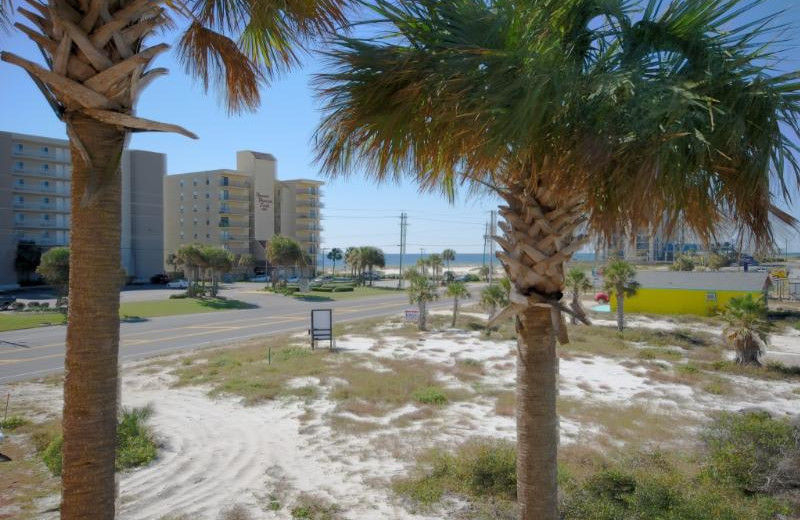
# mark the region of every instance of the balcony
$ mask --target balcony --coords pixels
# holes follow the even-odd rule
[[[219,187],[230,188],[239,188],[246,189],[250,186],[245,181],[230,179],[226,181],[221,179],[219,182]]]
[[[18,242],[24,241],[27,242],[32,242],[37,245],[48,246],[63,246],[68,245],[68,240],[60,240],[55,238],[49,237],[45,238],[38,236],[22,235],[18,235],[16,238]]]
[[[219,210],[219,213],[223,214],[244,215],[249,215],[249,207],[247,208],[232,206],[222,205]]]
[[[24,184],[23,185],[13,184],[12,187],[12,191],[17,192],[40,193],[52,194],[65,197],[69,196],[69,190],[59,189],[54,186],[48,186]]]
[[[42,229],[40,228],[54,229],[58,228],[63,229],[69,229],[69,226],[66,224],[58,224],[57,222],[40,220],[41,221],[14,221],[14,228],[23,228]]]
[[[299,213],[297,214],[296,215],[296,219],[299,220],[312,220],[316,221],[320,218],[320,214],[318,213]]]
[[[60,208],[53,204],[20,203],[18,202],[13,203],[13,208],[18,210],[29,211],[43,211],[65,213],[70,213],[70,209],[68,205]]]
[[[221,195],[219,200],[227,202],[229,201],[234,202],[250,202],[250,197],[246,195],[230,194],[226,197]]]
[[[220,235],[220,240],[223,242],[249,242],[249,236],[244,234],[229,234],[227,235]]]
[[[68,182],[71,178],[70,174],[66,172],[59,173],[55,170],[48,170],[25,168],[20,168],[15,166],[11,168],[14,175],[21,175],[27,177],[37,177],[57,179],[62,179]]]
[[[295,190],[295,194],[299,196],[302,195],[307,195],[314,196],[318,197],[322,195],[322,191],[318,188],[310,188],[302,189],[304,188],[299,188]]]
[[[69,152],[59,159],[54,151],[44,152],[27,147],[23,147],[23,151],[15,150],[11,153],[16,157],[27,157],[50,161],[67,163],[71,162],[71,158]]]
[[[223,228],[249,228],[249,222],[235,221],[229,221],[225,222],[221,220],[218,223],[218,227]]]
[[[296,207],[301,208],[324,208],[324,203],[318,200],[314,199],[302,200],[304,199],[296,199]]]

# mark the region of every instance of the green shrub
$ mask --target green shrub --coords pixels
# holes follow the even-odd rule
[[[184,299],[188,298],[188,294],[186,293],[179,293],[175,294],[171,294],[169,297],[169,299]]]
[[[27,303],[27,308],[30,310],[37,310],[41,307],[40,306],[39,302],[35,301],[31,301]]]
[[[333,289],[333,292],[352,292],[354,291],[354,287],[350,286],[341,286]]]
[[[123,410],[122,416],[118,424],[117,433],[116,470],[122,470],[147,464],[157,457],[157,448],[150,431],[145,423],[152,413],[152,409],[148,407]]]
[[[767,363],[766,367],[768,371],[787,376],[794,377],[800,377],[800,366],[789,366],[781,362],[774,361]]]
[[[12,416],[0,421],[0,429],[7,430],[9,431],[28,424],[30,422],[23,418],[16,416]]]
[[[413,399],[422,404],[435,405],[442,405],[447,404],[448,400],[447,396],[444,393],[441,388],[435,387],[425,387],[415,390],[412,394]]]
[[[776,476],[779,464],[800,450],[800,432],[795,432],[789,421],[772,419],[768,412],[755,411],[744,413],[721,413],[704,433],[703,437],[709,452],[709,461],[706,475],[714,481],[734,486],[745,492],[752,493],[767,491],[771,480]]]
[[[481,279],[478,275],[469,273],[471,274],[464,275],[464,281],[467,282],[477,282],[481,281]]]
[[[52,474],[56,476],[60,475],[62,470],[62,451],[63,439],[62,435],[59,435],[52,440],[42,453],[41,456],[43,461]]]
[[[124,409],[117,425],[116,470],[121,470],[144,465],[155,459],[157,455],[157,446],[148,427],[144,423],[151,414],[151,409],[147,407],[142,408]],[[62,452],[63,438],[60,433],[55,436],[45,437],[50,431],[44,433],[41,439],[33,441],[39,446],[47,437],[49,442],[40,454],[43,461],[53,475],[60,475],[62,468]]]
[[[20,311],[24,309],[26,305],[22,302],[13,302],[10,306],[11,309],[16,311]]]
[[[40,308],[45,309],[49,309],[50,305],[50,303],[48,302],[43,302],[40,304]]]

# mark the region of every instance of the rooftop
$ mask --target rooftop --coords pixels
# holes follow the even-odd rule
[[[655,271],[641,271],[636,273],[636,279],[643,288],[677,289],[690,290],[704,290],[711,291],[734,290],[750,292],[762,292],[769,282],[769,273],[764,273],[733,271],[705,272]]]

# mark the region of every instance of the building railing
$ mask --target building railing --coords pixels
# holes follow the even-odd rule
[[[227,214],[244,215],[249,214],[249,208],[243,208],[232,206],[221,206],[218,213]]]
[[[59,212],[68,213],[71,211],[69,207],[64,207],[60,208],[53,204],[39,204],[25,203],[13,202],[13,208],[16,209],[28,210],[37,211],[55,211]]]
[[[26,185],[12,184],[12,191],[24,191],[29,192],[44,193],[55,194],[63,196],[69,196],[69,192],[65,190],[60,190],[56,187],[52,186],[44,186]]]
[[[249,196],[241,195],[236,195],[230,194],[226,197],[224,196],[220,196],[220,200],[223,201],[243,202],[247,202],[251,201]]]
[[[37,245],[67,245],[67,240],[60,240],[53,238],[45,238],[37,236],[32,236],[18,235],[16,238],[18,242],[22,241],[35,243]]]
[[[249,223],[245,222],[231,221],[226,222],[220,221],[218,223],[218,227],[225,228],[245,228],[249,226]]]
[[[229,179],[226,183],[222,178],[219,182],[219,186],[224,187],[243,188],[247,188],[248,184],[243,181],[233,180]]]
[[[69,180],[71,179],[71,175],[65,172],[60,173],[55,170],[48,170],[24,168],[20,168],[15,166],[12,169],[12,173],[18,174],[22,174],[30,176],[38,176],[50,178]]]
[[[241,242],[249,240],[249,236],[241,234],[228,234],[230,235],[220,236],[220,240],[224,242]]]
[[[45,221],[32,222],[30,221],[14,221],[14,227],[23,228],[61,228],[66,229],[69,227],[65,224],[58,224],[57,222]]]
[[[65,157],[59,158],[55,153],[30,150],[23,148],[23,151],[15,150],[11,153],[15,156],[22,157],[31,157],[39,159],[45,159],[60,162],[70,162],[71,158],[68,152]]]
[[[310,199],[306,200],[298,199],[295,206],[300,207],[322,208],[325,206],[324,203],[318,200]]]
[[[316,188],[308,188],[304,189],[302,188],[298,188],[294,191],[296,195],[304,195],[321,196],[322,192],[320,189]]]

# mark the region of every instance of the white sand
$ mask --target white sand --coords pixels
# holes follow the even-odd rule
[[[361,416],[336,410],[336,403],[326,396],[332,386],[321,386],[321,397],[307,404],[294,397],[246,408],[235,398],[209,399],[206,387],[169,388],[173,379],[164,368],[154,373],[147,361],[128,365],[124,371],[123,399],[125,406],[153,405],[152,429],[164,445],[153,465],[120,475],[120,519],[158,519],[169,515],[212,520],[234,504],[245,506],[254,519],[291,519],[291,510],[301,492],[332,501],[342,508],[344,518],[354,520],[419,520],[441,518],[409,513],[389,489],[391,479],[406,472],[415,455],[434,444],[453,446],[473,436],[515,439],[515,418],[496,414],[494,396],[482,394],[440,408],[429,418],[413,416],[421,408],[410,403],[380,417]],[[699,420],[714,410],[736,410],[747,407],[763,407],[780,416],[800,410],[797,383],[763,381],[728,375],[734,394],[718,396],[687,385],[649,380],[646,369],[636,365],[624,366],[618,360],[595,356],[565,359],[560,362],[560,397],[590,404],[624,407],[638,405],[676,417],[682,413]],[[428,333],[420,340],[393,335],[392,327],[385,327],[383,338],[345,337],[337,341],[342,356],[357,355],[359,364],[372,370],[386,370],[383,359],[422,360],[443,367],[439,379],[447,386],[461,385],[462,391],[473,391],[445,370],[470,359],[480,362],[486,374],[479,379],[481,387],[505,392],[514,388],[515,368],[515,343],[484,339],[476,332],[449,330]],[[588,442],[604,432],[598,425],[561,419],[561,443]],[[15,388],[30,397],[46,395],[54,411],[61,407],[59,390],[51,386],[29,383]],[[333,418],[348,420],[355,424],[372,423],[377,429],[347,434],[330,426]],[[797,349],[797,335],[791,331],[772,340],[776,348]],[[668,321],[636,319],[630,325],[669,329],[679,326]],[[319,385],[316,378],[294,379],[291,386]],[[267,507],[273,496],[282,506],[279,511],[271,511]]]

